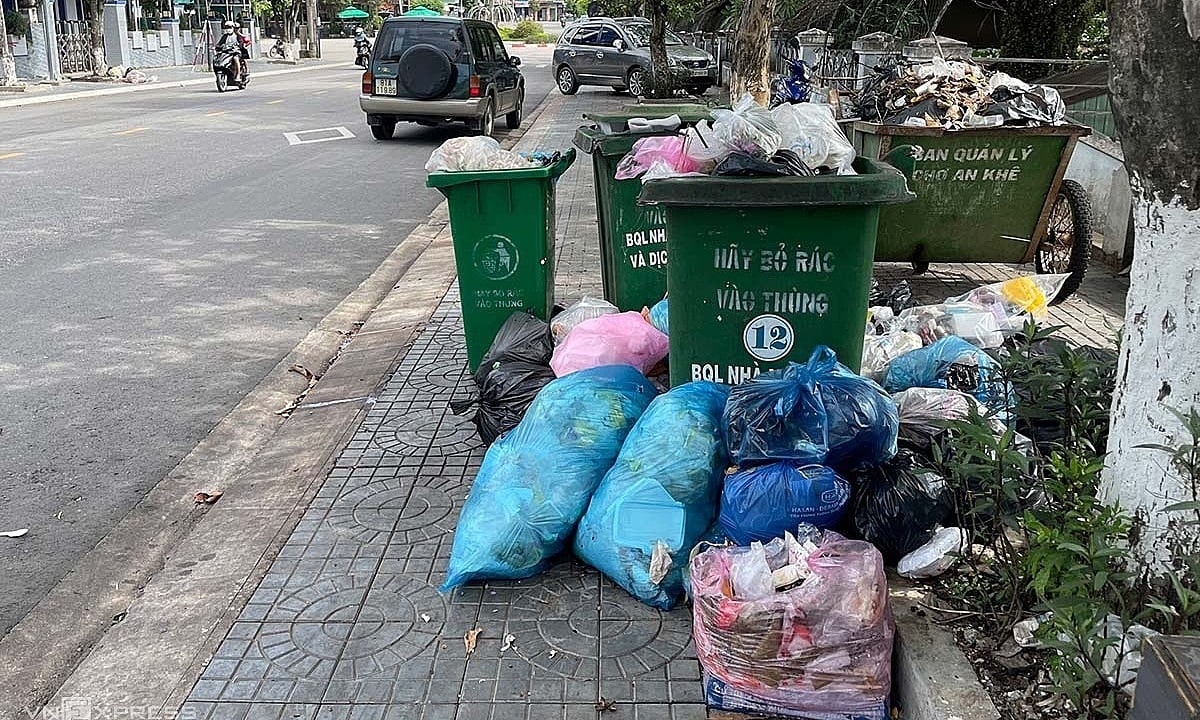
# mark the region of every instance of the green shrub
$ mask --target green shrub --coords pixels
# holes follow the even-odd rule
[[[527,20],[518,23],[512,31],[512,38],[517,39],[533,40],[546,34],[539,23]]]
[[[11,11],[7,11],[4,15],[7,32],[10,36],[19,37],[24,36],[28,33],[29,27],[28,15],[23,12]]]

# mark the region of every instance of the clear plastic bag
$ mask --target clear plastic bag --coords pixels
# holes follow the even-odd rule
[[[684,138],[679,136],[653,136],[638,140],[630,151],[619,163],[614,177],[618,180],[626,180],[641,177],[646,180],[651,179],[694,174],[700,170],[700,164],[684,153]]]
[[[721,495],[719,521],[721,529],[736,543],[745,545],[753,541],[770,541],[804,523],[823,529],[835,527],[844,515],[851,492],[850,484],[830,468],[820,465],[799,466],[789,462],[778,462],[740,470],[727,477]]]
[[[942,575],[954,565],[966,544],[967,534],[959,527],[940,528],[930,540],[901,558],[897,563],[897,573],[903,577],[914,579],[926,579]]]
[[[739,151],[762,158],[769,158],[777,152],[782,145],[781,135],[770,110],[759,105],[750,94],[746,94],[730,109],[716,109],[711,112],[714,118],[713,132],[720,141],[731,149]]]
[[[597,486],[615,460],[625,438],[657,392],[641,373],[627,366],[610,366],[576,373],[549,383],[540,391],[520,423],[488,449],[457,523],[443,592],[473,580],[526,578],[536,574],[565,547]]]
[[[575,326],[554,350],[550,365],[559,377],[584,369],[609,365],[632,365],[645,374],[665,358],[668,351],[668,337],[644,320],[640,312],[609,314],[587,320]]]
[[[818,346],[805,365],[789,364],[787,368],[769,371],[733,389],[725,414],[725,435],[731,457],[736,464],[789,459],[804,464],[822,464],[839,469],[881,462],[895,455],[898,423],[894,401],[874,382],[855,374],[837,361],[836,356],[828,347]]]
[[[684,131],[684,152],[703,169],[710,170],[734,150],[717,135],[706,119],[700,122]]]
[[[772,110],[771,114],[779,130],[781,138],[781,147],[796,152],[807,166],[813,168],[828,167],[840,175],[856,175],[853,165],[856,155],[854,148],[837,123],[830,106],[816,103],[781,104]]]
[[[514,152],[502,149],[498,141],[490,137],[473,136],[453,138],[446,141],[434,150],[425,166],[427,172],[449,172],[515,169],[529,169],[537,166],[533,163]]]
[[[582,322],[604,315],[619,313],[619,308],[604,300],[585,295],[583,298],[552,318],[550,322],[550,327],[554,345],[560,344],[570,330]]]
[[[861,375],[877,382],[882,382],[892,361],[908,352],[921,348],[924,344],[920,336],[902,329],[894,329],[878,335],[869,334],[864,337],[864,347],[861,364]]]
[[[753,550],[743,547],[715,548],[698,554],[691,563],[694,610],[693,635],[698,656],[706,674],[706,699],[710,705],[733,711],[770,707],[773,713],[807,717],[847,717],[885,720],[891,685],[891,662],[894,628],[882,558],[873,546],[826,531],[821,536],[817,547],[804,562],[807,578],[798,586],[751,601],[734,595],[734,571]]]
[[[929,448],[934,439],[944,432],[942,423],[955,420],[966,420],[970,415],[972,408],[982,417],[988,417],[991,411],[974,397],[960,391],[936,388],[911,388],[892,395],[898,409],[900,426],[899,433],[900,439],[918,448]],[[990,425],[997,434],[1004,433],[1005,425],[994,418],[989,418]]]
[[[1039,321],[1045,320],[1048,314],[1048,306],[1060,293],[1070,274],[1023,275],[1006,281],[982,286],[960,296],[946,299],[946,303],[970,303],[984,308],[995,316],[1000,329],[1009,333],[1021,331],[1025,321],[1024,315],[1028,315]]]
[[[936,305],[919,306],[903,310],[898,319],[898,324],[905,329],[918,335],[927,345],[952,335],[960,337],[978,347],[987,349],[1000,347],[1003,343],[1005,336],[1023,328],[1023,321],[1003,314],[1002,308],[989,308],[970,302],[959,302],[955,301]],[[1000,320],[994,310],[1001,309]]]
[[[730,388],[710,382],[691,382],[675,388],[654,400],[626,438],[614,465],[603,478],[580,523],[574,540],[574,553],[644,603],[667,611],[684,595],[683,572],[692,549],[711,526],[727,460],[720,432],[720,419]]]

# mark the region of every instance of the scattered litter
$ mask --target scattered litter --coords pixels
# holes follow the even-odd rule
[[[538,166],[534,163],[515,152],[502,149],[498,141],[491,137],[479,136],[451,138],[433,151],[424,169],[429,172],[449,172],[530,169]]]
[[[431,617],[428,613],[422,613],[420,616],[421,620],[426,623],[430,622],[432,618]]]
[[[561,378],[577,371],[609,365],[631,365],[645,374],[665,358],[668,350],[668,337],[644,320],[639,312],[629,312],[602,315],[580,323],[570,330],[564,340],[555,348],[550,364],[557,376]]]
[[[556,346],[564,340],[571,329],[583,322],[603,315],[619,313],[619,309],[607,301],[584,295],[582,299],[555,316],[551,319],[550,326],[553,341]]]
[[[122,622],[127,616],[127,610],[122,612],[118,613],[112,617],[111,622],[115,624]]]
[[[952,567],[967,543],[966,533],[958,526],[939,529],[928,542],[901,558],[897,564],[897,572],[904,577],[914,579],[933,578],[941,575]]]
[[[476,649],[478,637],[484,631],[480,628],[474,628],[474,629],[467,631],[464,636],[464,643],[467,655],[471,655]]]
[[[974,397],[960,391],[937,388],[911,388],[892,395],[897,405],[900,425],[899,436],[901,440],[918,449],[928,449],[934,439],[945,433],[944,422],[969,419],[972,409],[981,417],[986,418],[993,431],[1001,435],[1005,430],[1004,424],[990,415],[990,410]]]
[[[302,365],[298,364],[293,364],[288,368],[288,372],[299,374],[311,383],[316,381],[319,377]]]
[[[549,658],[554,658],[557,654],[557,650],[550,650],[548,654]]]
[[[1028,618],[1015,623],[1012,629],[1013,640],[1020,647],[1030,649],[1039,649],[1045,646],[1036,636],[1039,626],[1051,618],[1051,614],[1047,613],[1033,618]]]
[[[195,504],[215,504],[222,496],[224,491],[217,491],[213,493],[199,492],[195,493],[193,499]]]
[[[5,531],[0,532],[0,536],[11,538],[19,538],[25,536],[29,531],[28,527],[15,530]]]
[[[595,705],[595,710],[598,712],[616,712],[616,700],[600,697],[599,701]]]
[[[512,648],[516,640],[515,635],[510,634],[506,634],[503,639],[503,642],[500,649],[500,652],[503,653],[507,651]]]

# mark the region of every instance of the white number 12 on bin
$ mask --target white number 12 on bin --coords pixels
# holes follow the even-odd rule
[[[751,356],[763,361],[775,361],[787,355],[794,343],[794,334],[791,325],[781,317],[769,314],[756,317],[747,324],[743,334],[744,345]]]

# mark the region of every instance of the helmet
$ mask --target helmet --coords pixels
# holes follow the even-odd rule
[[[236,24],[232,21],[226,20],[228,21],[223,22],[222,27],[224,29],[236,29]]]

